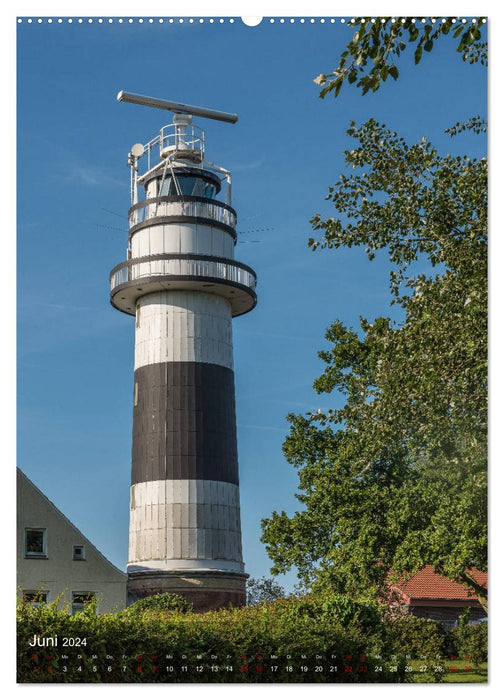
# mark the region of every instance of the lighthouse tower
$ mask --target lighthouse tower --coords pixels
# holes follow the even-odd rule
[[[128,580],[129,601],[163,591],[183,595],[201,611],[245,603],[245,571],[242,557],[233,362],[232,318],[250,311],[256,304],[256,275],[250,267],[234,260],[236,237],[236,213],[231,205],[231,173],[205,160],[203,131],[191,123],[194,116],[236,123],[236,115],[120,92],[117,99],[173,111],[173,121],[146,145],[134,144],[128,157],[131,168],[131,201],[127,258],[110,272],[111,302],[116,309],[135,317],[135,346]]]

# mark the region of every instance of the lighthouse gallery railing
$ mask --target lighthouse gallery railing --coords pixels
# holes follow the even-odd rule
[[[133,206],[129,212],[129,226],[133,227],[150,219],[159,217],[182,216],[197,218],[210,219],[235,229],[237,219],[235,210],[228,205],[214,200],[183,195],[175,196],[158,197],[145,200]]]
[[[245,265],[232,260],[210,256],[185,254],[158,254],[132,259],[121,263],[111,271],[110,280],[112,290],[122,284],[133,281],[158,276],[184,276],[211,278],[242,285],[254,291],[256,286],[257,279],[252,269]]]

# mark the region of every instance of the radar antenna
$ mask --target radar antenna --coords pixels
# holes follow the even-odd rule
[[[209,109],[146,96],[120,91],[117,96],[118,101],[122,101],[171,111],[177,114],[184,114],[222,121],[235,124],[238,120],[238,115],[216,110]]]

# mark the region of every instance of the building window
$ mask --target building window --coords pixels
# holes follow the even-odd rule
[[[86,605],[92,602],[95,598],[96,593],[92,592],[72,592],[72,615],[76,614],[75,613],[83,611]]]
[[[47,543],[46,530],[41,528],[37,529],[33,528],[25,528],[25,556],[32,558],[47,558]]]
[[[85,560],[85,549],[84,545],[74,545],[73,548],[73,560]]]
[[[23,601],[28,604],[32,607],[39,607],[39,606],[47,603],[48,599],[48,591],[26,591],[26,589],[23,593]]]
[[[442,620],[441,622],[443,626],[445,632],[447,632],[456,627],[457,623],[457,620]]]

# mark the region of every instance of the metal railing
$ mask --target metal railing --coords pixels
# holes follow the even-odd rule
[[[235,229],[237,220],[236,214],[233,209],[222,203],[211,200],[204,200],[182,195],[183,196],[158,197],[146,200],[131,208],[129,214],[129,224],[130,228],[151,218],[166,216],[184,216],[209,219],[228,226]]]
[[[160,158],[167,149],[175,151],[192,152],[198,156],[198,160],[202,160],[204,156],[204,131],[200,128],[194,125],[187,125],[183,132],[173,123],[162,127],[160,133],[145,145],[145,151],[147,158],[147,171],[152,167],[151,158],[152,152],[159,147],[159,156]]]
[[[160,133],[160,147],[161,153],[167,149],[172,150],[185,152],[189,151],[199,155],[202,161],[204,154],[204,133],[202,129],[192,124],[182,127],[177,124],[171,124],[163,127]]]
[[[222,259],[216,259],[209,256],[191,256],[158,254],[126,261],[115,267],[112,271],[110,276],[111,290],[125,283],[158,276],[183,276],[211,278],[242,285],[254,291],[257,281],[255,273],[249,268],[241,263]]]

